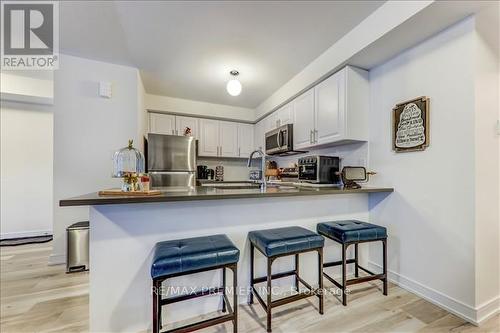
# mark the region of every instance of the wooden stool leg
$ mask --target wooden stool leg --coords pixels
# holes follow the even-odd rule
[[[299,254],[295,254],[295,286],[297,293],[299,290],[299,282],[298,278],[299,274]]]
[[[384,295],[388,295],[387,288],[387,240],[385,239],[382,241],[383,245],[383,272],[384,276],[383,283],[383,293]]]
[[[233,333],[237,333],[238,329],[238,315],[237,317],[238,309],[238,293],[237,272],[237,265],[236,263],[233,267],[233,317],[234,315],[233,324]]]
[[[267,332],[272,332],[271,323],[271,314],[272,292],[271,294],[272,288],[272,283],[271,285],[272,277],[272,264],[273,260],[271,258],[267,258],[267,310]]]
[[[359,277],[359,269],[358,267],[359,259],[358,244],[355,244],[355,277]]]
[[[319,296],[319,313],[322,315],[324,312],[324,300],[323,279],[323,249],[319,249],[318,252],[318,288],[320,293]]]
[[[346,290],[347,284],[346,285],[347,278],[347,271],[346,256],[347,248],[346,244],[342,244],[342,303],[345,307],[347,304]]]
[[[249,305],[253,304],[253,298],[254,276],[254,247],[252,243],[250,243],[250,293],[248,303]]]
[[[222,300],[222,312],[226,313],[226,304],[225,300],[226,294],[226,269],[224,268],[222,268],[222,285],[223,289]]]

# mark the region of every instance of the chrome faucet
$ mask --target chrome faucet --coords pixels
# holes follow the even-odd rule
[[[261,149],[257,149],[259,150],[254,150],[250,155],[248,160],[247,165],[250,169],[252,162],[252,161],[254,154],[260,154],[261,156],[261,173],[260,188],[262,192],[266,192],[266,187],[265,174],[266,166],[265,155]]]

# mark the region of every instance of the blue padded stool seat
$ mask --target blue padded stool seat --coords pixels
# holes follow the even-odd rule
[[[236,263],[238,262],[240,253],[238,249],[225,234],[215,235],[159,242],[155,245],[154,254],[151,267],[151,277],[154,279],[163,276],[181,273],[188,273],[192,271]]]
[[[341,243],[345,243],[376,240],[387,238],[387,228],[376,225],[356,220],[346,220],[342,221],[325,222],[317,224],[317,232]]]
[[[252,231],[248,234],[249,239],[261,252],[267,256],[272,256],[281,255],[298,251],[302,251],[317,248],[324,246],[324,238],[321,236],[311,231],[304,228],[294,226],[292,227],[288,227],[264,230]]]

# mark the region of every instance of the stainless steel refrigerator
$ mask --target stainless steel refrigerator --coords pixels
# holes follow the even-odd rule
[[[196,163],[197,147],[195,138],[189,137],[170,135],[166,135],[149,133],[146,140],[147,170],[150,176],[150,180],[152,188],[167,187],[194,187],[196,183]]]

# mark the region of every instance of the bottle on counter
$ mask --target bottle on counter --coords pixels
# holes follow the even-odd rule
[[[143,175],[142,177],[141,175],[141,179],[142,189],[144,191],[149,191],[150,189],[150,179],[148,175]]]

